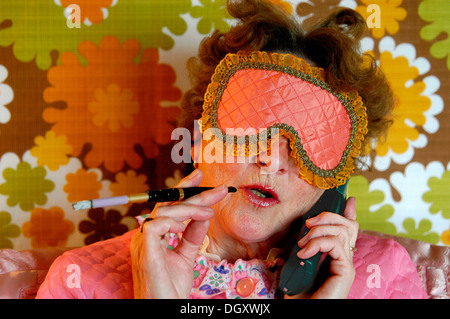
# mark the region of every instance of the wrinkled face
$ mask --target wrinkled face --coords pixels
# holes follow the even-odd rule
[[[326,83],[324,70],[310,65],[307,61],[292,55],[255,51],[248,54],[228,54],[218,65],[205,94],[201,122],[203,138],[211,132],[215,137],[202,148],[203,159],[211,158],[211,144],[214,151],[214,161],[198,161],[204,175],[202,185],[207,186],[224,184],[238,188],[238,193],[228,195],[214,207],[216,214],[211,223],[210,232],[217,237],[225,234],[246,243],[258,243],[272,241],[282,237],[293,220],[304,214],[314,205],[325,190],[344,184],[354,171],[354,160],[360,153],[361,144],[367,132],[367,114],[361,98],[356,91],[338,92]]]
[[[325,82],[325,72],[322,68],[313,67],[304,60],[289,54],[270,53],[256,51],[249,54],[228,54],[218,65],[205,94],[202,117],[202,126],[204,135],[210,130],[214,130],[216,148],[220,148],[221,144],[225,144],[225,153],[232,156],[255,156],[262,150],[254,145],[264,138],[265,131],[277,130],[279,134],[288,139],[291,150],[289,154],[297,164],[299,176],[310,184],[323,189],[328,189],[343,185],[355,170],[354,159],[360,155],[362,142],[367,132],[367,114],[361,98],[356,91],[337,91]],[[272,133],[265,134],[270,138]]]
[[[293,220],[307,212],[325,191],[309,184],[298,176],[298,167],[289,155],[289,146],[288,141],[284,136],[273,143],[271,154],[261,153],[255,157],[236,158],[236,162],[234,163],[216,161],[212,163],[199,163],[199,167],[203,172],[203,178],[201,186],[207,186],[224,184],[228,186],[233,186],[238,189],[237,193],[229,194],[220,202],[213,206],[216,214],[212,220],[210,230],[220,237],[223,232],[237,240],[247,243],[263,242],[284,233]]]

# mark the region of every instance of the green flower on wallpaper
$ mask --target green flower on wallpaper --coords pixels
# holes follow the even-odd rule
[[[0,1],[0,23],[8,20],[12,23],[10,26],[0,30],[0,45],[5,47],[13,44],[13,52],[17,59],[23,62],[28,62],[35,58],[37,66],[41,69],[48,69],[52,63],[50,53],[52,50],[65,51],[73,51],[77,47],[75,39],[79,33],[76,29],[71,29],[67,27],[66,20],[64,13],[64,8],[57,5],[52,1]]]
[[[3,172],[3,176],[6,182],[0,185],[0,194],[8,196],[7,205],[12,207],[18,204],[23,211],[30,211],[34,208],[35,204],[40,205],[44,205],[47,201],[47,197],[45,193],[52,191],[56,185],[51,180],[45,179],[46,175],[46,170],[42,167],[38,167],[32,168],[28,162],[20,162],[15,170],[11,168],[6,168]]]
[[[8,212],[2,211],[0,213],[0,249],[5,248],[13,249],[13,243],[7,238],[15,238],[19,236],[20,234],[20,229],[18,225],[12,224],[11,223],[11,216]]]
[[[418,12],[420,17],[427,22],[431,22],[421,29],[420,34],[421,38],[427,41],[432,41],[439,37],[441,39],[431,45],[430,53],[434,58],[441,59],[447,57],[447,67],[450,71],[450,26],[449,22],[450,18],[450,1],[434,0],[423,0],[418,7]],[[446,33],[446,37],[440,37],[442,33]]]
[[[233,18],[228,14],[225,0],[200,0],[201,6],[195,6],[191,8],[190,13],[193,18],[200,18],[200,19],[197,25],[197,29],[200,34],[207,34],[217,29],[223,32],[229,30],[229,24],[224,20]]]
[[[450,171],[445,171],[441,178],[433,177],[428,180],[428,185],[431,190],[423,194],[423,199],[424,201],[432,204],[429,209],[431,214],[436,214],[441,211],[443,218],[450,219],[450,204],[448,199],[448,195],[450,195]]]
[[[65,8],[58,5],[52,0],[44,1],[0,1],[0,24],[4,23],[5,27],[0,30],[0,46],[6,47],[12,45],[14,54],[19,61],[26,62],[36,59],[37,66],[43,70],[47,70],[52,64],[52,51],[78,53],[77,48],[82,41],[91,41],[98,44],[104,36],[113,34],[122,41],[133,38],[139,41],[142,48],[154,47],[169,50],[174,46],[174,40],[168,35],[162,32],[165,27],[174,35],[180,35],[187,31],[187,24],[180,15],[188,12],[191,7],[191,0],[171,0],[169,5],[164,1],[150,1],[134,0],[120,1],[108,10],[108,18],[96,24],[89,26],[81,23],[80,28],[70,28],[67,23],[67,19],[64,15]]]
[[[415,239],[434,244],[437,244],[440,240],[439,234],[430,231],[432,228],[432,224],[430,220],[426,219],[421,220],[417,228],[416,227],[416,221],[412,218],[406,218],[403,222],[403,227],[406,231],[406,233],[400,233],[396,234],[403,237]]]
[[[387,220],[394,214],[394,210],[392,206],[387,204],[380,207],[375,211],[371,212],[370,208],[375,205],[382,203],[384,199],[384,193],[378,190],[370,192],[368,180],[362,176],[355,176],[350,179],[348,187],[348,196],[356,197],[356,201],[357,221],[361,229],[376,231],[388,234],[396,234],[396,226]]]

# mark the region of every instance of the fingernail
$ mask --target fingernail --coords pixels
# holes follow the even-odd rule
[[[227,187],[223,184],[222,184],[218,186],[213,189],[214,192],[220,192],[222,191]]]
[[[306,241],[306,236],[303,237],[299,240],[298,245],[300,247],[304,246],[304,245]]]
[[[309,223],[307,224],[311,225],[317,222],[317,217],[314,217],[307,219],[305,223]]]
[[[199,169],[195,169],[188,177],[189,180],[192,180],[193,179],[199,175],[200,171]]]

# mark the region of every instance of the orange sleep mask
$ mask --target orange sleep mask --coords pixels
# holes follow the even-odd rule
[[[355,170],[354,160],[361,152],[361,145],[367,132],[367,114],[361,98],[356,91],[344,92],[335,92],[324,80],[324,69],[310,66],[305,60],[289,54],[268,53],[256,51],[249,54],[228,54],[217,67],[205,95],[202,118],[202,129],[215,128],[221,131],[216,142],[222,143],[227,155],[242,156],[253,156],[270,148],[271,143],[266,147],[250,147],[249,144],[258,142],[262,139],[271,139],[271,132],[275,129],[277,133],[289,139],[290,153],[299,168],[299,176],[311,184],[323,189],[328,189],[344,184]],[[233,147],[225,146],[230,137],[234,142]]]

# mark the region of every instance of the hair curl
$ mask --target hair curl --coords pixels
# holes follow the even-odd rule
[[[262,51],[284,53],[289,53],[308,60],[325,70],[326,82],[336,89],[356,89],[362,98],[368,114],[368,131],[362,150],[368,153],[372,140],[384,137],[391,122],[390,117],[394,102],[392,92],[384,74],[371,55],[360,53],[359,40],[367,33],[367,25],[362,16],[354,10],[341,8],[332,13],[326,18],[307,31],[303,30],[297,21],[279,7],[266,0],[252,0],[232,1],[228,0],[228,12],[239,22],[226,33],[217,31],[203,40],[199,47],[198,56],[189,59],[187,65],[192,87],[184,95],[182,101],[182,113],[178,125],[192,130],[194,121],[202,116],[204,95],[216,67],[226,54],[241,51]]]

